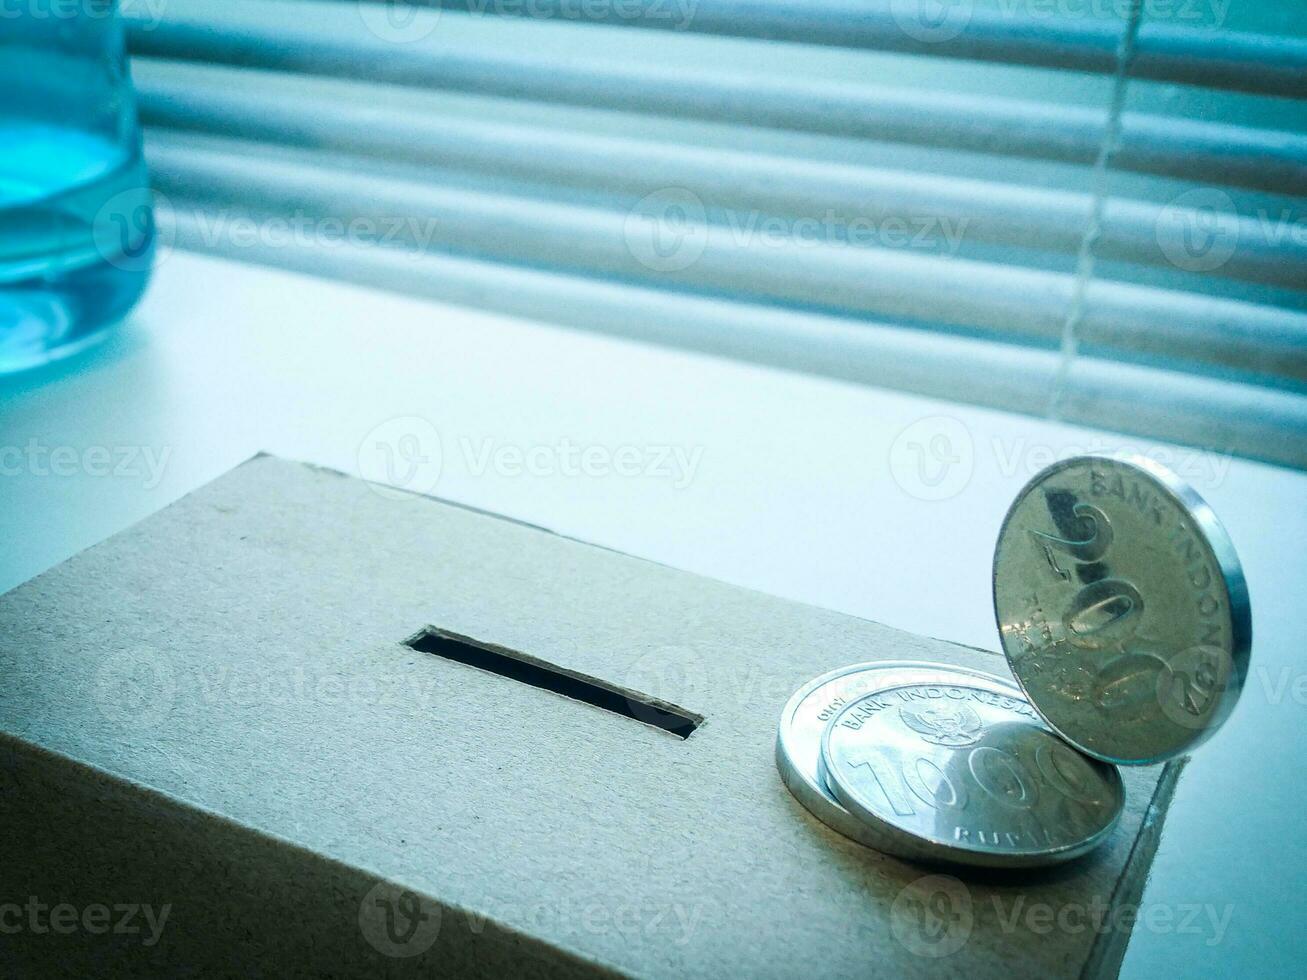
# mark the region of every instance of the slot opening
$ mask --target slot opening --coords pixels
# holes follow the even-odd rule
[[[704,721],[703,717],[671,703],[557,666],[522,653],[433,627],[428,627],[404,642],[410,648],[502,676],[585,703],[666,731],[686,740]]]

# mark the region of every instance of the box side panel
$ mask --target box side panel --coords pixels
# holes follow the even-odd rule
[[[8,738],[0,736],[0,909],[5,909],[0,948],[0,977],[323,977],[332,976],[607,977],[615,974],[494,922],[407,891],[406,887],[268,836]]]

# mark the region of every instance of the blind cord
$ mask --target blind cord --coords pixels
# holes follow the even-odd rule
[[[1125,100],[1141,22],[1143,0],[1129,0],[1124,29],[1117,50],[1108,118],[1091,173],[1091,201],[1089,218],[1078,248],[1071,298],[1062,328],[1059,361],[1049,399],[1047,413],[1050,418],[1060,419],[1069,374],[1078,350],[1078,331],[1084,316],[1086,293],[1094,274],[1095,248],[1102,231],[1102,218],[1108,193],[1111,161],[1119,147]]]

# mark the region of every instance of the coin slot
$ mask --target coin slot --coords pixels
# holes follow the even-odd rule
[[[703,723],[703,717],[671,703],[568,670],[519,652],[433,627],[429,627],[404,642],[412,649],[505,677],[627,717],[686,739]]]

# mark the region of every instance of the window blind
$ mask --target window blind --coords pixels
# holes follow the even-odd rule
[[[127,6],[149,157],[171,231],[184,246],[666,344],[1191,444],[1302,468],[1307,463],[1307,13],[1271,3],[1231,6],[1211,0],[954,0],[471,0],[421,5],[344,0],[172,0],[157,18],[144,3]]]

